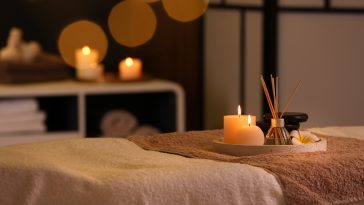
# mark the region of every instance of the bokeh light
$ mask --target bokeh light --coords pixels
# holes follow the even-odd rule
[[[147,3],[152,3],[160,1],[161,0],[140,0]]]
[[[66,63],[74,67],[75,67],[75,51],[80,48],[87,46],[90,48],[95,49],[99,52],[99,62],[103,60],[106,54],[107,49],[108,45],[108,41],[106,36],[102,28],[97,24],[90,21],[85,20],[81,20],[68,25],[64,28],[59,37],[58,42],[58,48],[62,57]]]
[[[121,2],[114,6],[109,16],[108,21],[108,25],[111,33],[114,39],[119,43],[125,46],[132,47],[140,46],[150,40],[153,36],[155,32],[157,23],[156,17],[150,5],[142,1],[136,0],[126,0]]]
[[[209,0],[161,0],[165,10],[170,17],[178,21],[185,22],[193,21],[202,15],[203,15],[206,10],[207,9]]]

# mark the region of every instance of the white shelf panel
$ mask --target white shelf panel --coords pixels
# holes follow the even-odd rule
[[[80,92],[85,93],[124,93],[147,92],[174,91],[182,92],[181,87],[177,84],[172,82],[160,80],[149,80],[136,82],[105,83],[95,83],[79,82],[70,80],[68,81],[64,81],[43,83],[39,83],[19,85],[0,85],[0,89],[1,97],[17,97],[20,95],[25,96],[34,95],[41,96],[74,95],[78,95]]]

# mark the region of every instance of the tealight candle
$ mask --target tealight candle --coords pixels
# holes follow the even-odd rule
[[[239,128],[245,125],[247,126],[248,124],[248,115],[241,115],[241,108],[242,107],[238,106],[238,115],[228,115],[224,116],[224,142],[233,144],[237,141],[235,140],[236,136],[236,133]],[[250,123],[251,125],[255,125],[256,123],[256,116],[251,115],[250,118],[251,122]]]
[[[251,122],[251,117],[252,116],[248,115],[248,125],[244,125],[239,128],[238,129],[236,132],[233,143],[236,144],[255,145],[263,145],[265,140],[264,139],[264,134],[261,129],[254,124],[254,126]]]
[[[120,62],[119,65],[119,76],[121,80],[134,80],[142,77],[142,63],[140,59],[139,59],[128,57]]]

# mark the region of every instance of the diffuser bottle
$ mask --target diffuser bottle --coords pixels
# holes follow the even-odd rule
[[[284,126],[284,119],[282,118],[272,118],[271,121],[271,126],[266,136],[265,140],[265,144],[268,145],[291,145],[292,143],[288,132]]]

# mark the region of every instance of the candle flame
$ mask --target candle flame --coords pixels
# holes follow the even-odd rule
[[[90,55],[91,51],[90,47],[86,46],[85,45],[82,49],[82,53],[85,55]]]
[[[131,57],[128,57],[127,59],[126,57],[125,64],[129,67],[133,65],[133,59]]]
[[[240,118],[241,114],[241,106],[239,104],[238,109],[238,115]]]
[[[248,118],[248,124],[250,127],[251,123],[251,117],[249,113]]]

